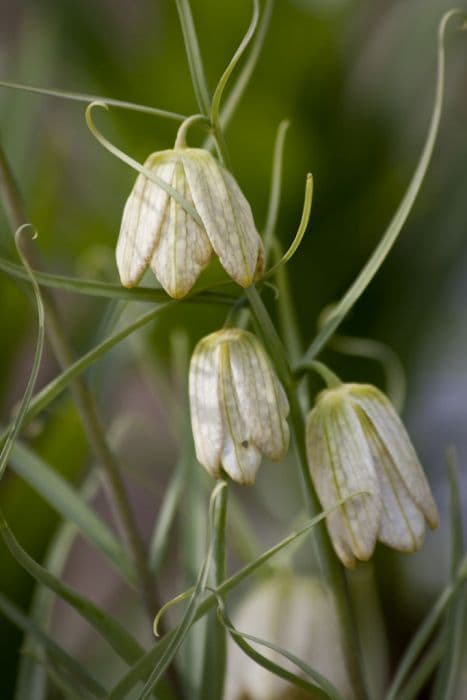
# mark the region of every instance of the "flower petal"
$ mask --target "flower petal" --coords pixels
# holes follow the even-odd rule
[[[171,197],[166,208],[166,213],[160,227],[160,235],[154,251],[151,266],[157,278],[168,294],[174,298],[181,298],[188,293],[196,281],[200,273],[209,262],[212,252],[212,247],[204,229],[200,227],[186,211]],[[178,160],[175,164],[171,185],[187,200],[192,201],[191,195],[186,179],[182,161]]]
[[[221,453],[224,439],[222,421],[219,402],[219,373],[218,369],[219,359],[219,349],[208,337],[199,342],[193,354],[190,365],[189,378],[189,389],[192,427],[196,454],[198,460],[214,478],[218,478],[220,474]]]
[[[373,553],[380,525],[381,507],[378,482],[374,470],[371,455],[359,421],[345,395],[339,389],[322,392],[315,409],[309,414],[306,432],[308,460],[311,474],[322,506],[326,509],[335,506],[338,501],[360,491],[364,491],[369,494],[354,497],[327,517],[328,529],[335,549],[343,563],[347,566],[354,565],[354,557],[367,561]]]
[[[231,369],[230,351],[232,343],[222,342],[219,346],[219,379],[220,405],[223,423],[224,437],[221,460],[225,470],[235,481],[245,484],[253,484],[261,461],[261,454],[254,442],[252,435],[250,421],[245,421],[240,408],[237,394],[235,390],[233,375]]]
[[[273,460],[282,460],[287,452],[289,444],[289,429],[286,419],[289,412],[289,405],[283,388],[277,378],[269,360],[263,348],[252,333],[243,332],[241,342],[231,343],[230,358],[233,381],[241,413],[251,432],[251,436],[258,448],[268,457]]]
[[[224,268],[237,283],[244,287],[251,285],[263,258],[262,252],[263,246],[255,225],[250,206],[233,177],[219,165],[210,153],[201,149],[184,149],[181,153],[194,204],[203,222],[210,241]]]
[[[127,287],[136,286],[150,261],[159,236],[159,229],[165,214],[168,201],[168,195],[163,189],[147,178],[143,174],[139,174],[125,205],[122,220],[116,251],[117,264],[122,284]],[[151,154],[144,165],[168,183],[172,180],[175,162],[167,155],[171,151]]]
[[[382,516],[379,536],[379,540],[391,547],[403,552],[413,552],[418,550],[423,543],[425,532],[425,517],[409,493],[388,451],[375,434],[369,441],[377,476],[379,481],[382,506]]]
[[[351,394],[352,398],[367,417],[391,457],[393,464],[412,499],[423,513],[430,527],[435,528],[439,522],[439,518],[429,485],[406,430],[395,410],[385,395],[374,387],[367,385],[352,385]]]

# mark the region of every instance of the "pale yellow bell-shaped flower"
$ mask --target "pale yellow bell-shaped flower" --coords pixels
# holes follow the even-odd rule
[[[233,177],[207,150],[197,148],[178,147],[151,154],[143,165],[179,193],[194,210],[197,220],[169,193],[143,174],[139,174],[124,209],[116,253],[117,263],[122,284],[127,287],[136,286],[149,264],[160,283],[171,297],[180,298],[188,293],[215,252],[226,272],[241,286],[247,287],[262,274],[264,266],[263,244],[257,231],[250,206]]]
[[[268,357],[262,346],[253,334],[241,329],[224,329],[209,335],[201,340],[195,348],[191,361],[189,375],[189,388],[192,426],[197,459],[214,478],[221,477],[221,467],[235,481],[245,484],[253,483],[263,454],[272,460],[281,460],[287,452],[289,441],[289,428],[286,420],[289,410],[287,398]]]
[[[307,419],[306,434],[308,461],[311,475],[320,500],[324,509],[332,507],[340,500],[362,490],[365,494],[352,498],[327,517],[328,530],[334,547],[344,566],[353,567],[356,559],[367,560],[372,556],[377,540],[402,552],[415,552],[423,543],[426,521],[432,529],[438,526],[438,514],[428,483],[405,428],[387,397],[373,386],[358,384],[342,384],[322,392]]]
[[[233,619],[237,631],[255,636],[291,652],[325,677],[335,686],[344,700],[356,700],[346,668],[341,631],[333,594],[320,579],[277,572],[271,578],[252,588],[242,601]],[[226,700],[305,700],[309,695],[254,662],[230,639],[226,683]],[[260,653],[286,669],[299,674],[299,669],[282,655],[250,640],[245,640]]]

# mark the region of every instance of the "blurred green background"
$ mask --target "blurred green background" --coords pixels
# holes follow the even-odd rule
[[[292,238],[300,217],[305,173],[311,169],[315,178],[315,193],[310,230],[289,268],[304,342],[312,339],[321,309],[339,297],[367,259],[401,198],[419,154],[429,120],[434,90],[437,24],[449,0],[278,0],[259,65],[227,134],[234,172],[253,208],[258,226],[264,225],[274,138],[280,120],[289,117],[279,229],[284,246]],[[445,448],[454,443],[463,466],[467,457],[467,325],[464,318],[467,287],[467,47],[465,38],[451,31],[448,42],[446,111],[433,163],[414,210],[393,253],[343,327],[347,334],[376,338],[389,344],[399,354],[408,376],[408,393],[404,416],[435,491],[444,522],[438,533],[429,535],[424,550],[410,560],[381,551],[377,559],[379,578],[389,619],[393,659],[447,575],[447,488]],[[132,100],[188,114],[197,112],[174,3],[170,0],[11,0],[0,7],[0,78]],[[87,131],[82,104],[0,89],[0,138],[20,184],[31,220],[39,232],[38,246],[47,271],[117,280],[113,254],[123,205],[135,174],[103,150]],[[151,396],[124,344],[91,372],[103,416],[109,425],[124,412],[136,416],[147,446],[141,458],[155,482],[156,493],[145,500],[140,525],[149,526],[178,448],[164,404],[161,377],[173,328],[188,328],[192,340],[220,325],[224,311],[183,307],[151,328],[149,337],[157,391]],[[0,278],[0,420],[5,423],[22,392],[34,349],[34,314],[23,287],[2,274]],[[74,409],[68,396],[61,398],[27,433],[34,447],[73,482],[79,481],[91,459]],[[193,0],[192,5],[211,90],[230,58],[249,20],[249,1]],[[0,501],[19,540],[40,561],[57,524],[56,514],[18,478],[8,472],[0,487]],[[171,147],[177,127],[172,122],[119,110],[95,116],[103,132],[141,162],[153,150]],[[106,313],[106,302],[62,293],[58,299],[77,355],[97,342]],[[0,697],[11,698],[21,637],[10,625],[0,618]],[[32,582],[0,547],[0,588],[26,609],[29,605]],[[327,350],[325,357],[345,379],[383,384],[382,370],[375,362],[344,358]],[[257,489],[267,488],[261,505],[274,520],[274,497],[283,482],[277,468],[270,483],[262,470]],[[0,206],[0,250],[3,257],[15,255],[4,214]],[[58,369],[47,350],[39,383],[52,379]],[[131,462],[142,448],[129,437],[122,448]],[[287,524],[287,508],[282,505],[276,521]]]

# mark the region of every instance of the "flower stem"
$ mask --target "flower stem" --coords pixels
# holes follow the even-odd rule
[[[290,424],[307,507],[311,516],[316,515],[321,509],[311,478],[306,457],[303,414],[297,396],[297,388],[281,341],[277,333],[267,310],[256,288],[252,286],[245,290],[250,306],[263,335],[273,362],[286,391],[290,406]],[[321,569],[326,580],[334,593],[342,628],[343,640],[348,672],[351,679],[356,697],[362,700],[368,697],[364,677],[358,634],[343,568],[334,553],[324,523],[320,523],[316,528],[314,540]]]

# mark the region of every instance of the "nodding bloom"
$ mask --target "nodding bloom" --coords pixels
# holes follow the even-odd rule
[[[355,700],[350,677],[346,665],[341,627],[332,591],[318,578],[277,571],[268,579],[252,587],[241,601],[233,620],[237,631],[253,635],[292,653],[305,662],[331,682],[344,700]],[[226,700],[287,700],[311,697],[308,691],[301,693],[293,686],[253,661],[230,640],[226,681]],[[258,652],[290,671],[297,674],[297,666],[277,652],[248,641]]]
[[[289,410],[287,398],[268,357],[260,343],[252,333],[239,329],[224,329],[209,335],[201,340],[196,347],[191,360],[189,375],[189,388],[192,426],[197,459],[214,478],[221,477],[221,467],[234,480],[243,484],[253,484],[263,454],[275,461],[281,460],[286,454],[289,442],[289,428],[286,420]]]
[[[136,286],[149,264],[160,283],[171,297],[180,298],[188,293],[215,252],[229,276],[243,287],[247,287],[264,272],[264,252],[262,242],[256,228],[250,206],[232,175],[220,165],[208,151],[199,148],[177,147],[173,149],[150,154],[144,165],[177,192],[193,210],[191,215],[177,199],[143,174],[139,174],[124,209],[116,253],[117,263],[122,284],[127,287]]]
[[[431,528],[437,527],[439,521],[438,514],[428,483],[405,428],[387,397],[373,386],[358,384],[342,384],[321,392],[315,407],[308,416],[306,430],[307,449],[310,472],[323,508],[331,508],[340,500],[358,491],[366,493],[350,499],[327,517],[328,530],[334,547],[344,566],[355,566],[355,559],[367,560],[372,556],[377,540],[402,552],[415,552],[423,543],[426,521]]]

